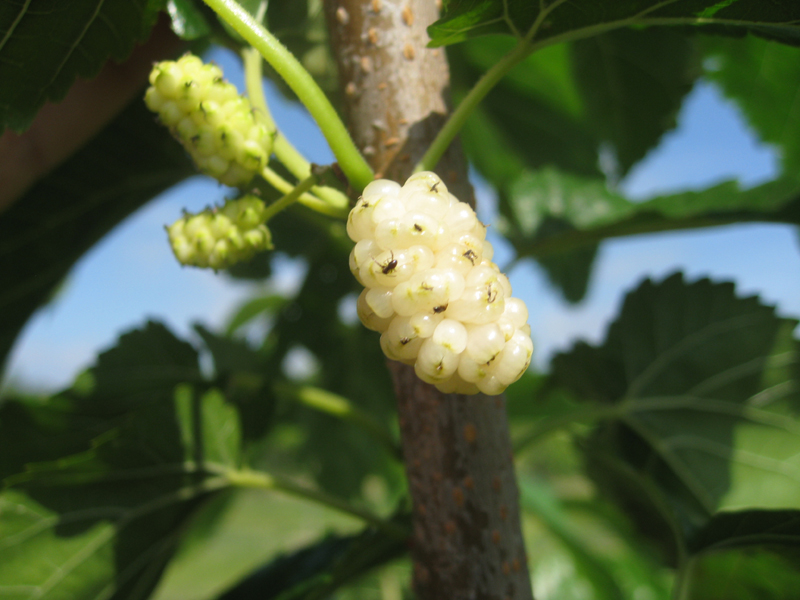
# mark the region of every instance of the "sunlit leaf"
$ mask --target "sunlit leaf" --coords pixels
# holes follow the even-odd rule
[[[221,600],[321,600],[329,597],[332,592],[368,571],[403,555],[407,550],[405,542],[378,531],[367,530],[359,534],[350,536],[329,536],[290,555],[281,556],[257,570],[217,598]],[[407,526],[407,518],[401,515],[396,521]]]
[[[187,40],[193,40],[205,37],[211,33],[211,27],[204,13],[201,8],[202,4],[198,4],[193,0],[167,0],[166,9],[171,19],[172,29],[180,38]]]
[[[800,90],[800,48],[789,47],[752,37],[740,41],[717,36],[700,38],[700,42],[706,53],[706,77],[717,84],[724,94],[738,105],[750,125],[763,142],[774,145],[780,153],[785,172],[793,175],[800,170],[800,104],[796,101]]]
[[[521,505],[523,509],[529,511],[544,523],[549,531],[564,547],[571,555],[576,565],[578,574],[590,582],[594,590],[594,596],[599,600],[623,600],[625,596],[610,566],[610,561],[605,561],[590,550],[582,539],[577,529],[570,521],[569,517],[552,494],[545,486],[528,481],[522,480],[520,484],[521,490]]]
[[[773,308],[760,304],[757,298],[736,298],[732,284],[712,284],[706,279],[688,285],[677,274],[656,285],[648,280],[628,295],[619,317],[610,327],[605,343],[596,347],[580,342],[569,353],[558,355],[553,363],[556,380],[580,396],[616,405],[619,413],[589,436],[584,450],[592,475],[641,527],[641,532],[657,541],[668,554],[686,543],[686,537],[705,525],[716,512],[725,509],[800,507],[800,462],[800,423],[789,408],[796,392],[796,368],[799,352],[791,334],[796,322],[776,317]]]

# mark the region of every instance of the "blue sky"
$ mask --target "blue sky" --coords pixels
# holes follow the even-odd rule
[[[191,323],[201,322],[212,328],[223,325],[235,306],[258,289],[269,287],[291,288],[298,271],[287,262],[274,281],[261,284],[237,282],[211,272],[180,267],[173,258],[162,227],[179,217],[183,208],[194,212],[223,198],[225,190],[207,178],[197,177],[155,199],[118,227],[77,264],[58,298],[34,316],[17,342],[8,365],[7,380],[42,390],[55,390],[69,384],[79,370],[91,365],[98,351],[113,345],[118,335],[151,319],[163,321],[179,335],[191,337]],[[554,351],[567,348],[577,337],[599,342],[625,294],[647,276],[658,279],[682,269],[691,281],[702,277],[736,281],[739,294],[758,294],[785,315],[800,315],[800,260],[796,228],[778,225],[739,225],[707,230],[634,237],[608,241],[601,247],[586,300],[575,306],[565,305],[547,283],[536,263],[521,260],[509,274],[516,295],[527,301],[535,347],[535,365],[545,366]],[[774,150],[755,141],[735,106],[720,96],[712,85],[697,84],[681,111],[678,128],[667,136],[623,182],[623,189],[635,198],[688,189],[701,189],[720,180],[737,178],[746,186],[760,183],[776,174],[779,160]],[[278,123],[298,148],[315,163],[332,162],[332,157],[311,118],[268,88],[268,100]],[[211,57],[222,65],[228,78],[241,87],[242,81],[233,56],[217,52]],[[483,220],[490,219],[494,202],[490,188],[476,181]],[[508,246],[493,237],[499,265],[512,258]],[[376,335],[375,351],[380,352]]]

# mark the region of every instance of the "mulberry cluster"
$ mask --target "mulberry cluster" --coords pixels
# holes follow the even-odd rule
[[[167,228],[171,246],[176,257],[182,264],[205,268],[220,269],[227,268],[240,261],[250,259],[256,252],[272,248],[271,235],[264,222],[265,205],[262,201],[252,196],[246,196],[237,200],[228,200],[222,208],[213,208],[207,209],[196,215],[187,214]]]
[[[528,312],[524,302],[511,296],[512,290],[507,278],[492,261],[492,245],[485,240],[485,228],[471,208],[451,194],[438,176],[431,172],[421,172],[410,177],[403,186],[389,180],[378,180],[369,184],[348,218],[347,233],[356,244],[350,255],[350,270],[365,288],[358,299],[358,314],[365,326],[381,333],[381,346],[387,357],[414,366],[417,375],[443,392],[498,394],[523,375],[530,362],[533,348],[527,323]]]
[[[150,75],[150,85],[145,95],[145,101],[149,109],[155,112],[190,154],[200,170],[227,185],[238,186],[247,184],[267,163],[271,153],[272,137],[247,98],[240,96],[235,86],[223,80],[221,70],[213,64],[205,64],[196,56],[188,54],[175,61],[164,61],[155,65]]]

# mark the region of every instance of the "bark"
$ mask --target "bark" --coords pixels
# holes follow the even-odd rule
[[[413,502],[414,518],[411,552],[414,565],[414,589],[420,600],[530,600],[532,596],[520,523],[518,499],[504,397],[446,395],[419,380],[410,367],[390,361],[397,397],[405,464]],[[448,65],[443,49],[428,49],[426,27],[438,17],[433,0],[326,0],[326,8],[332,44],[339,68],[345,117],[355,141],[381,176],[403,182],[443,123],[447,112]],[[450,190],[463,201],[474,201],[463,154],[455,143],[436,169]]]

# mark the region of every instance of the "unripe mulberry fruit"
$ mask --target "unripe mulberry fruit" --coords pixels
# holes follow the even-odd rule
[[[381,333],[380,345],[387,357],[413,366],[418,377],[447,393],[496,395],[522,376],[529,366],[533,350],[524,302],[511,296],[511,287],[507,278],[492,261],[493,248],[485,239],[485,226],[479,222],[472,208],[452,195],[438,176],[430,171],[411,176],[403,186],[387,180],[378,180],[369,184],[348,217],[347,233],[356,244],[350,255],[350,270],[365,289],[357,300],[358,315],[365,326]]]
[[[271,235],[264,222],[265,204],[260,200],[252,196],[246,196],[237,200],[228,200],[223,207],[207,209],[196,215],[187,214],[167,228],[170,243],[176,257],[181,264],[213,269],[217,270],[229,267],[238,262],[250,259],[257,252],[272,248]]]
[[[187,54],[176,61],[164,61],[156,64],[150,74],[150,86],[145,93],[145,102],[149,109],[158,114],[161,121],[182,144],[192,157],[199,170],[230,186],[244,186],[267,164],[272,148],[272,137],[263,119],[252,107],[248,99],[240,95],[234,86],[223,79],[221,70],[216,65],[203,63],[197,56]]]

